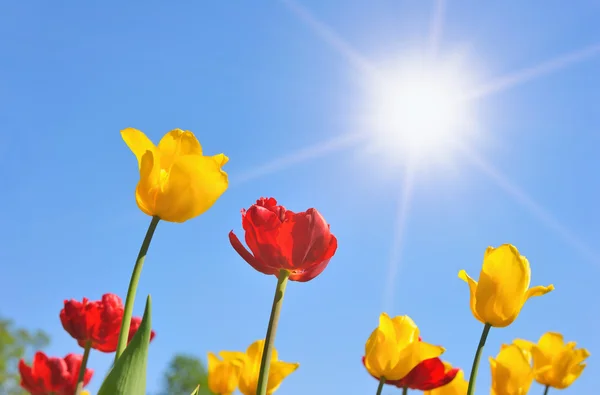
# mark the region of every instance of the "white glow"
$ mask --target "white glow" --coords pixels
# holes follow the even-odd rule
[[[394,162],[402,161],[404,157],[409,156],[419,162],[446,159],[453,150],[453,146],[464,139],[469,131],[471,118],[465,93],[470,92],[465,80],[465,73],[453,66],[421,62],[405,62],[392,68],[377,72],[367,82],[367,111],[364,128],[368,134],[372,149]]]

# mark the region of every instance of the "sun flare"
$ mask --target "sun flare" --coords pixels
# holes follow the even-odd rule
[[[456,67],[444,67],[438,64],[427,64],[423,62],[403,63],[393,68],[380,71],[370,77],[367,83],[368,94],[366,98],[367,108],[364,127],[373,149],[379,154],[386,156],[395,163],[408,156],[412,159],[434,161],[447,158],[455,145],[465,139],[471,128],[471,116],[466,95],[468,88],[464,73],[460,73]]]

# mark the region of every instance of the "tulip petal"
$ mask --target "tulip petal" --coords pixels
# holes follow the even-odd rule
[[[389,380],[399,380],[409,374],[411,370],[415,368],[421,362],[428,359],[436,358],[443,354],[445,350],[443,347],[433,345],[428,343],[416,341],[403,348],[399,353],[397,359],[397,363],[393,370],[393,374],[389,375]]]
[[[226,190],[228,186],[228,179],[227,175],[213,158],[194,155],[186,155],[175,159],[160,194],[156,194],[156,214],[162,219],[171,222],[184,222],[206,212]]]
[[[164,169],[169,169],[176,159],[181,156],[187,155],[202,156],[202,148],[199,142],[193,133],[189,131],[184,131],[180,129],[174,129],[163,136],[158,145],[158,148],[161,154],[161,162]]]
[[[476,307],[476,293],[478,285],[478,282],[476,281],[467,274],[465,270],[460,270],[458,276],[461,279],[467,283],[469,287],[470,297],[470,308],[473,315],[476,319],[485,324],[485,321],[481,318],[477,312]]]
[[[292,373],[299,367],[299,363],[291,363],[279,361],[272,361],[270,368],[267,386],[267,394],[270,394],[276,391],[279,387],[284,379]]]
[[[527,290],[526,295],[526,300],[530,299],[529,298],[541,296],[546,294],[554,290],[554,286],[551,284],[548,286],[536,286],[531,288]]]
[[[155,146],[149,138],[142,132],[134,128],[127,128],[121,131],[121,135],[123,139],[130,149],[134,154],[137,158],[140,169],[142,165],[142,158],[144,154],[148,151],[155,152]]]
[[[148,151],[141,157],[140,172],[140,179],[136,188],[136,202],[141,211],[150,216],[156,215],[156,198],[159,191],[160,169],[160,164],[156,163],[153,151]]]
[[[264,266],[259,263],[257,259],[252,253],[247,250],[235,234],[231,230],[229,234],[229,239],[232,246],[237,253],[249,264],[256,270],[262,273],[270,275],[277,273],[273,271],[269,271],[265,270]]]
[[[309,281],[313,279],[322,273],[328,265],[331,258],[335,253],[337,249],[337,241],[336,237],[330,234],[330,242],[328,247],[323,254],[323,257],[329,257],[320,262],[315,263],[309,268],[304,271],[296,271],[291,273],[290,278],[291,281],[305,282]]]

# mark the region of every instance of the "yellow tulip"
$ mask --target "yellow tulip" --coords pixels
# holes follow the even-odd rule
[[[409,316],[398,316],[392,319],[385,313],[381,313],[379,320],[379,326],[371,334],[365,345],[365,367],[371,375],[380,378],[384,378],[388,381],[400,380],[404,377],[416,366],[424,360],[438,357],[446,350],[442,347],[419,341],[419,328]]]
[[[449,383],[441,387],[436,388],[428,391],[424,391],[423,395],[465,395],[467,391],[468,387],[468,381],[464,377],[464,373],[462,369],[458,371],[458,372],[454,379]],[[453,368],[448,362],[444,362],[446,373]]]
[[[242,367],[242,361],[237,359],[228,359],[220,360],[214,353],[208,353],[208,386],[211,392],[220,395],[231,395],[235,390],[237,388]]]
[[[531,365],[528,353],[516,344],[512,344],[507,346],[503,346],[495,359],[490,357],[490,362],[492,381],[491,395],[526,395],[533,381],[534,375]]]
[[[530,350],[533,358],[533,366],[536,380],[538,383],[558,389],[564,389],[570,386],[581,374],[587,365],[583,361],[591,355],[587,349],[575,349],[576,343],[574,342],[565,343],[563,337],[560,333],[548,332],[541,336],[537,344],[524,340],[518,339],[513,342],[523,348]]]
[[[239,391],[244,395],[256,395],[260,367],[264,344],[264,340],[258,340],[249,346],[245,353],[239,352],[223,351],[218,354],[225,359],[232,360],[236,359],[242,361],[242,367],[239,382]],[[284,379],[292,373],[299,367],[299,363],[291,363],[279,361],[276,349],[273,350],[267,386],[267,394],[272,394],[278,389]]]
[[[137,158],[140,172],[140,179],[136,188],[136,201],[139,208],[148,215],[156,216],[165,221],[181,223],[200,215],[208,210],[225,191],[228,186],[228,175],[220,168],[227,163],[228,157],[223,154],[212,156],[204,156],[200,144],[192,132],[175,129],[165,135],[156,147],[140,130],[128,128],[121,131],[122,137]]]
[[[516,247],[509,244],[504,244],[497,248],[488,247],[484,256],[483,264],[478,282],[469,277],[463,269],[459,273],[459,278],[468,283],[470,291],[470,306],[473,314],[480,322],[496,327],[505,327],[509,325],[516,319],[524,304],[529,298],[546,294],[554,289],[554,285],[529,287],[531,274],[529,261],[520,254]]]

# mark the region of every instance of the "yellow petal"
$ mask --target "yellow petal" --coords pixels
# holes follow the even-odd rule
[[[121,131],[121,135],[123,139],[130,149],[134,154],[138,160],[138,164],[141,169],[142,157],[147,151],[155,151],[155,147],[151,140],[148,139],[146,135],[142,132],[136,129],[132,128],[127,128]]]
[[[501,349],[496,359],[490,358],[490,363],[492,375],[492,387],[495,393],[500,394],[526,394],[533,380],[533,370],[522,349],[513,344]]]
[[[148,151],[141,157],[140,174],[140,179],[136,188],[136,202],[141,211],[150,216],[158,215],[157,214],[156,202],[158,194],[160,191],[160,165],[156,161],[153,151]]]
[[[217,162],[211,157],[187,155],[177,158],[173,163],[167,180],[163,185],[161,192],[156,195],[156,213],[162,220],[173,222],[184,222],[207,211],[225,191],[228,186],[228,178],[226,173],[222,171]]]
[[[403,378],[415,367],[424,360],[439,357],[446,350],[442,347],[423,342],[417,341],[408,345],[399,352],[396,363],[392,371],[385,376],[387,380],[399,380]]]
[[[279,387],[284,379],[292,373],[299,367],[299,363],[291,363],[279,361],[271,363],[269,374],[267,388],[267,394],[270,394],[276,391]]]
[[[476,319],[485,324],[485,323],[482,319],[477,312],[476,307],[476,291],[479,284],[467,274],[465,270],[461,270],[458,275],[458,277],[467,283],[469,287],[470,295],[470,306],[472,313]]]
[[[396,343],[398,348],[403,348],[408,345],[418,341],[419,335],[419,330],[416,324],[410,317],[405,315],[406,316],[400,316],[394,317],[391,321],[393,325],[394,331],[393,341]]]
[[[531,288],[527,290],[525,300],[527,300],[533,297],[536,297],[544,295],[554,290],[554,286],[551,284],[548,286],[536,286]]]
[[[514,341],[513,339],[513,344],[517,345],[519,347],[524,350],[531,351],[532,349],[535,345],[533,342],[521,339],[515,339]]]
[[[220,361],[213,353],[208,353],[208,384],[209,388],[213,393],[220,394],[228,394],[233,393],[237,387],[242,367],[241,361],[236,359]]]
[[[228,163],[229,159],[227,156],[221,153],[213,156],[212,157],[219,166],[221,167]]]
[[[385,371],[387,366],[389,370],[389,361],[387,357],[378,352],[381,349],[386,350],[387,348],[381,346],[385,341],[385,336],[377,327],[369,337],[365,345],[365,367],[370,374],[376,377],[385,377]]]
[[[449,383],[441,387],[428,391],[424,391],[423,395],[465,395],[467,391],[468,387],[468,381],[464,379],[464,374],[463,370],[459,370],[457,374],[453,380]]]
[[[530,268],[527,259],[521,255],[514,246],[506,244],[494,249],[489,247],[486,252],[476,291],[476,309],[479,315],[484,321],[495,327],[504,327],[510,325],[518,315],[525,300],[525,294],[530,284]]]
[[[538,342],[538,346],[542,352],[550,358],[556,355],[563,349],[565,345],[563,335],[559,333],[553,332],[547,332],[541,336]]]
[[[584,370],[586,366],[586,364],[580,364],[575,366],[574,366],[567,376],[559,383],[556,383],[558,384],[553,386],[558,389],[564,389],[568,387],[581,375]]]
[[[183,131],[180,129],[174,129],[163,136],[158,145],[158,148],[161,154],[161,161],[163,164],[163,168],[167,169],[170,168],[175,159],[180,156],[189,155],[202,156],[202,148],[199,142],[193,133],[189,131]]]

